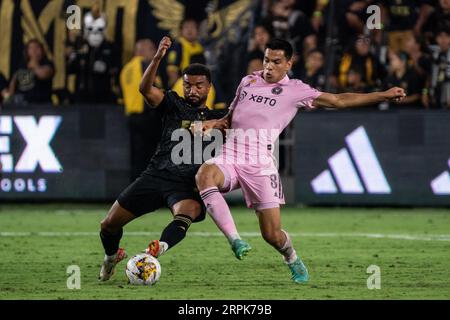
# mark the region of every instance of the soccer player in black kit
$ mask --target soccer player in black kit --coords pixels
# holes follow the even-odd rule
[[[211,77],[209,69],[205,66],[200,64],[192,64],[183,71],[183,86],[185,99],[181,98],[175,93],[171,91],[164,92],[153,86],[159,64],[171,44],[170,38],[164,37],[160,43],[156,55],[144,74],[140,86],[140,91],[149,105],[160,111],[163,121],[163,132],[158,148],[147,169],[129,186],[121,193],[106,217],[101,223],[100,237],[105,251],[105,256],[99,276],[99,281],[108,281],[113,274],[118,262],[128,257],[123,249],[118,246],[123,233],[123,226],[141,215],[151,212],[163,207],[168,207],[172,212],[174,218],[163,231],[159,240],[152,240],[145,252],[157,257],[178,243],[184,238],[191,223],[202,221],[205,217],[205,208],[196,188],[195,175],[201,164],[188,163],[176,164],[171,159],[172,148],[177,145],[180,141],[172,141],[172,133],[181,128],[188,128],[192,130],[194,121],[202,121],[201,126],[202,130],[213,128],[221,130],[228,128],[228,121],[220,120],[226,115],[226,110],[209,110],[205,104],[211,85]],[[203,150],[210,142],[203,141],[202,144]]]

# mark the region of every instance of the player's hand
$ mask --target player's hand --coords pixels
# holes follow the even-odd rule
[[[229,128],[229,120],[228,118],[224,118],[219,120],[214,120],[215,122],[213,128],[218,130],[223,131]]]
[[[190,129],[192,133],[195,134],[210,135],[211,131],[214,129],[220,130],[223,133],[229,127],[229,123],[227,118],[223,119],[217,120],[209,120],[201,122],[201,126],[195,125],[194,122]]]
[[[172,44],[172,42],[170,38],[165,36],[165,37],[162,38],[159,44],[159,46],[154,58],[157,59],[162,59],[165,55],[167,51],[170,47]]]
[[[226,131],[229,127],[229,123],[228,118],[224,118],[224,119],[217,120],[213,120],[210,122],[206,121],[205,125],[203,127],[203,135],[209,136],[211,132],[213,129],[218,130],[222,133],[223,137],[224,136],[226,135]]]
[[[399,102],[405,98],[406,96],[406,94],[403,88],[398,87],[394,87],[390,89],[386,91],[385,90],[386,99],[390,101]]]
[[[30,59],[30,60],[27,65],[28,68],[32,70],[33,70],[39,67],[39,61],[36,59]]]

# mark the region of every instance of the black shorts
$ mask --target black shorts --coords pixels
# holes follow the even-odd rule
[[[161,208],[166,207],[170,208],[177,203],[183,200],[190,199],[197,201],[201,206],[201,210],[200,215],[193,222],[199,222],[205,219],[206,210],[197,190],[193,178],[192,181],[187,181],[186,178],[180,177],[168,171],[152,169],[148,169],[120,194],[117,200],[122,207],[138,217]]]

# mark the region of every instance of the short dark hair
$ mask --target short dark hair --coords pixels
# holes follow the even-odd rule
[[[306,54],[307,57],[315,53],[318,53],[322,55],[323,57],[324,55],[324,54],[321,50],[317,48],[312,48],[314,49],[310,49]]]
[[[270,40],[266,46],[266,49],[277,50],[281,50],[285,53],[284,54],[288,61],[289,60],[291,59],[294,53],[294,50],[292,46],[288,41],[279,38],[275,38]]]
[[[197,30],[199,27],[199,22],[195,19],[192,17],[188,17],[184,18],[181,22],[180,20],[179,29],[180,31],[183,27],[185,23],[190,22],[194,22],[196,26]]]
[[[256,28],[260,27],[262,28],[269,34],[270,38],[273,38],[274,34],[274,30],[272,24],[268,22],[264,21],[263,21],[254,25],[253,30],[253,36],[256,29]]]
[[[41,49],[43,54],[43,58],[46,58],[47,56],[44,45],[36,38],[33,38],[28,41],[27,42],[24,47],[24,57],[26,62],[28,63],[30,58],[29,59],[28,53],[28,49],[31,44],[37,44],[40,48]]]
[[[447,33],[445,34],[450,35],[450,28],[448,26],[442,25],[438,28],[438,29],[436,33],[436,37],[437,36],[442,33]]]
[[[182,75],[204,75],[211,84],[211,73],[208,67],[202,64],[198,63],[192,63],[194,64],[190,64],[188,67],[184,69]]]

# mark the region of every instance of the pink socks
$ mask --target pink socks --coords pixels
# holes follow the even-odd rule
[[[238,233],[232,216],[229,208],[224,198],[217,187],[211,187],[200,192],[200,195],[206,207],[206,209],[213,220],[218,227],[224,234],[227,238],[230,244],[236,239],[241,239]]]

